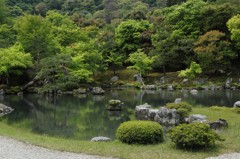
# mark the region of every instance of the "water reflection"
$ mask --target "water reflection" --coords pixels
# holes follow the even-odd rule
[[[196,94],[192,94],[188,91],[175,91],[171,92],[164,90],[159,90],[155,91],[130,89],[128,90],[113,90],[109,91],[103,96],[92,96],[91,94],[83,95],[75,97],[70,95],[62,95],[53,97],[36,94],[32,94],[21,96],[0,96],[0,102],[14,108],[14,112],[3,118],[10,124],[18,125],[20,127],[28,128],[37,133],[82,140],[89,140],[93,137],[98,136],[107,136],[111,138],[115,138],[115,132],[120,123],[134,118],[134,109],[136,105],[148,103],[154,107],[157,108],[164,105],[165,103],[172,102],[177,98],[182,98],[182,100],[190,103],[193,105],[197,105],[210,106],[214,105],[227,106],[231,107],[234,103],[236,101],[240,100],[240,91],[200,91]],[[122,111],[115,111],[113,112],[107,111],[107,104],[110,99],[118,99],[124,102],[123,109]]]

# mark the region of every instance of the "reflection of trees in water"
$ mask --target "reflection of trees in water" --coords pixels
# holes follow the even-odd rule
[[[182,98],[182,100],[188,102],[193,105],[221,105],[232,106],[235,101],[239,100],[239,91],[199,91],[197,95],[194,96],[187,91],[175,91],[171,92],[163,90],[153,91],[131,89],[129,90],[115,90],[106,92],[104,96],[95,100],[97,96],[87,95],[83,98],[74,97],[70,95],[65,95],[52,97],[48,96],[43,96],[36,94],[24,95],[23,97],[15,96],[4,96],[1,100],[2,103],[14,108],[14,111],[3,118],[10,124],[16,123],[13,125],[22,124],[17,126],[25,128],[29,126],[36,132],[43,134],[74,138],[77,139],[89,139],[95,136],[99,136],[103,135],[113,138],[115,137],[115,132],[120,123],[134,118],[134,110],[136,105],[147,103],[157,108],[169,102],[173,102],[177,98]],[[119,99],[124,103],[122,112],[111,112],[107,111],[108,101],[111,99]]]

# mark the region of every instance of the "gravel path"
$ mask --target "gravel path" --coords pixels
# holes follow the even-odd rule
[[[218,156],[214,157],[210,157],[206,159],[240,159],[240,153],[231,153],[229,154],[225,154]]]
[[[0,136],[0,159],[113,159],[111,158],[107,158],[98,156],[94,156],[83,154],[72,153],[68,152],[64,152],[52,150],[36,146],[22,142],[16,141],[16,140],[5,137]]]

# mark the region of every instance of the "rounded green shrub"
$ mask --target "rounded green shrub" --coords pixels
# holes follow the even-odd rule
[[[223,140],[214,130],[210,129],[210,127],[208,124],[196,122],[194,123],[186,124],[182,124],[169,130],[169,134],[168,135],[171,139],[177,146],[177,147],[184,148],[206,148],[215,145],[216,140],[217,141],[221,141]]]
[[[192,106],[188,103],[184,102],[179,102],[181,103],[168,103],[166,104],[166,108],[171,109],[176,109],[178,114],[180,115],[182,120],[184,120],[184,117],[188,116],[189,114],[192,110]]]
[[[163,129],[161,125],[156,122],[150,121],[129,121],[121,124],[117,130],[116,135],[119,140],[125,143],[132,144],[147,144],[158,143],[163,141]]]

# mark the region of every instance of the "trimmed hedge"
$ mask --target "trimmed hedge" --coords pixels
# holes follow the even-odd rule
[[[156,122],[150,121],[129,121],[121,124],[117,130],[116,135],[119,140],[125,143],[132,144],[149,144],[158,143],[163,141],[163,129],[161,125]]]
[[[169,130],[169,134],[168,135],[171,139],[176,145],[177,147],[182,148],[194,148],[192,149],[199,148],[206,148],[212,146],[214,146],[216,141],[221,141],[225,140],[221,138],[214,130],[210,129],[210,127],[208,124],[196,122],[194,123],[186,124],[182,124]]]
[[[192,106],[188,103],[184,102],[179,102],[181,103],[168,103],[166,104],[166,108],[171,109],[176,109],[178,114],[181,116],[181,120],[184,120],[184,117],[187,117],[192,110]]]

